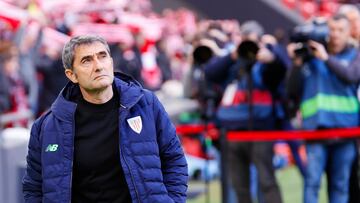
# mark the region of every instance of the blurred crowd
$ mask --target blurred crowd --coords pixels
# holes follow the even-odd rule
[[[343,5],[334,13],[324,18],[310,19],[305,25],[296,27],[289,37],[284,30],[279,30],[272,35],[267,33],[257,21],[239,22],[235,20],[217,20],[199,19],[193,11],[184,8],[176,10],[166,9],[161,14],[155,13],[149,0],[79,0],[72,2],[62,0],[58,1],[42,0],[5,0],[0,2],[0,105],[0,127],[29,126],[29,121],[39,116],[46,111],[67,82],[62,65],[61,54],[63,44],[73,36],[84,34],[95,34],[103,36],[111,45],[111,50],[115,70],[129,74],[146,88],[155,91],[160,90],[167,81],[175,80],[183,84],[183,97],[194,99],[199,103],[198,115],[203,120],[214,122],[220,127],[238,131],[259,130],[286,130],[301,129],[316,130],[355,127],[359,125],[359,101],[357,97],[357,85],[360,80],[360,55],[358,51],[360,39],[360,14],[357,7],[350,5]],[[329,201],[338,203],[351,201],[358,202],[356,195],[348,195],[358,192],[357,161],[358,149],[355,140],[330,140],[323,141],[289,142],[296,163],[304,180],[304,202],[317,202],[322,172],[328,173]],[[258,172],[260,197],[255,195],[259,201],[270,202],[282,202],[281,193],[278,188],[273,166],[273,142],[229,143],[229,169],[233,187],[240,202],[251,202],[254,197],[250,192],[250,165],[254,164]],[[299,147],[305,143],[307,162],[299,157]]]
[[[191,39],[196,31],[195,15],[187,10],[173,11],[169,10],[160,15],[153,12],[149,1],[116,1],[76,1],[76,3],[64,1],[0,1],[0,24],[1,84],[1,97],[0,110],[2,114],[18,112],[28,109],[33,116],[37,117],[47,110],[61,89],[67,81],[63,72],[62,63],[60,58],[63,45],[71,36],[88,33],[97,34],[103,36],[112,44],[114,64],[117,71],[122,71],[131,75],[146,87],[152,90],[160,89],[162,83],[172,78],[181,79],[186,67],[185,47],[188,42],[184,39]]]
[[[195,13],[186,9],[173,10],[169,9],[164,10],[162,14],[157,14],[152,10],[150,1],[146,0],[129,1],[125,0],[110,0],[106,1],[86,0],[71,2],[66,1],[14,0],[14,1],[0,1],[0,24],[1,84],[1,97],[0,110],[1,114],[18,112],[27,108],[34,117],[41,115],[49,106],[67,81],[64,75],[60,58],[63,45],[71,36],[90,33],[103,36],[111,45],[115,69],[126,73],[134,77],[145,87],[151,90],[159,90],[162,84],[168,80],[175,80],[182,81],[192,65],[191,58],[193,47],[200,43],[207,43],[220,54],[224,54],[223,48],[230,48],[231,41],[238,41],[239,26],[235,20],[226,20],[217,22],[209,20],[198,20]],[[218,24],[217,28],[212,29],[212,24]],[[211,40],[221,36],[218,42]]]

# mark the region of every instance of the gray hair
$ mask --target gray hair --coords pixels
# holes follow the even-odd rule
[[[63,49],[62,54],[62,59],[63,65],[65,69],[73,69],[73,64],[75,56],[75,48],[81,45],[87,45],[92,44],[96,42],[98,42],[102,43],[105,47],[109,55],[110,55],[110,49],[108,44],[105,39],[99,36],[95,35],[80,35],[82,36],[77,36],[72,38],[71,40],[66,43]]]
[[[350,12],[355,12],[359,14],[360,14],[360,12],[357,6],[348,4],[343,4],[345,5],[340,6],[338,10],[337,14],[345,15]]]
[[[250,20],[245,22],[240,26],[240,31],[242,34],[243,35],[250,35],[248,34],[254,33],[258,35],[260,38],[264,33],[264,29],[261,24],[254,20]]]

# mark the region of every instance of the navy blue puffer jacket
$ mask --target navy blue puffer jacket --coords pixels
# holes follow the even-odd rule
[[[120,144],[119,142],[121,163],[131,196],[134,203],[157,202],[186,202],[187,181],[188,177],[186,160],[174,127],[164,109],[156,97],[150,92],[141,88],[129,78],[121,74],[116,74],[115,84],[120,96],[119,118]],[[80,94],[79,86],[70,82],[64,88],[52,106],[50,111],[35,121],[31,130],[26,173],[23,180],[23,189],[26,202],[57,202],[66,203],[71,201],[71,192],[75,123],[75,116],[76,104],[71,99],[73,95]],[[137,117],[141,116],[142,124],[142,129],[139,135],[132,130],[126,119]]]

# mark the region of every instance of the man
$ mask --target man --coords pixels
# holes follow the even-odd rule
[[[345,4],[341,6],[340,5],[338,12],[338,14],[345,15],[348,19],[350,23],[351,27],[350,32],[355,44],[358,45],[360,38],[360,13],[358,7],[354,5],[349,4]]]
[[[342,80],[349,83],[358,84],[360,80],[360,52],[357,56],[354,60],[353,59],[350,65],[345,65],[343,64],[333,56],[329,56],[329,58],[327,61],[328,68],[332,71]],[[353,39],[353,44],[359,48],[360,34],[360,12],[358,8],[354,5],[346,5],[346,4],[339,7],[338,13],[346,16],[350,22],[351,28],[351,35]],[[360,141],[358,138],[356,142],[357,146],[357,156],[356,161],[354,161],[351,173],[350,180],[350,193],[349,202],[351,203],[360,202],[360,169],[359,164],[360,164],[359,160],[360,148]],[[359,98],[359,88],[358,90],[358,100]]]
[[[338,77],[335,73],[328,69],[329,64],[335,59],[345,66],[348,66],[356,58],[358,51],[349,44],[350,34],[350,24],[347,18],[342,15],[335,15],[328,21],[329,31],[329,39],[326,50],[322,44],[310,40],[309,45],[312,49],[313,58],[307,61],[302,61],[296,56],[291,48],[289,48],[289,55],[294,57],[294,59],[299,66],[292,69],[289,80],[291,82],[297,81],[295,72],[300,73],[300,77],[302,82],[300,89],[296,90],[297,94],[301,96],[300,108],[303,120],[303,128],[308,130],[337,128],[356,127],[359,122],[359,104],[356,97],[356,89],[355,85],[345,82]],[[348,202],[349,196],[349,180],[351,167],[356,157],[356,152],[354,140],[328,140],[326,141],[314,141],[306,143],[307,161],[305,181],[304,202],[307,203],[317,202],[321,179],[323,172],[327,168],[329,178],[329,202],[344,203]]]
[[[71,39],[64,47],[62,57],[66,75],[70,81],[61,92],[48,113],[38,119],[32,127],[27,160],[27,168],[23,183],[23,189],[26,202],[160,202],[185,202],[187,186],[187,164],[179,140],[166,112],[156,97],[152,93],[141,88],[131,79],[125,75],[113,73],[113,64],[108,45],[104,39],[96,36],[79,36]]]
[[[230,130],[237,130],[244,131],[253,130],[257,131],[262,130],[271,130],[276,128],[275,117],[279,116],[276,94],[279,86],[284,77],[286,69],[278,48],[276,44],[263,43],[260,39],[263,34],[263,29],[256,21],[250,21],[243,24],[241,28],[243,42],[239,46],[239,50],[223,57],[212,59],[205,67],[205,74],[208,80],[227,85],[220,107],[217,112],[217,117],[220,127]],[[237,196],[238,202],[247,203],[253,202],[250,190],[250,165],[255,164],[258,173],[259,187],[265,203],[282,203],[280,191],[276,179],[272,160],[273,158],[273,142],[230,142],[228,149],[229,154],[228,161],[229,175]],[[243,52],[253,52],[252,48],[257,47],[257,45],[259,49],[248,55],[254,56],[246,60],[244,58],[240,59],[241,55],[241,47],[245,47]],[[248,46],[244,46],[246,42]]]
[[[350,83],[358,83],[360,80],[360,54],[358,54],[356,58],[350,62],[352,63],[348,65],[343,64],[339,61],[335,57],[330,55],[327,61],[328,68],[332,71],[339,77],[343,80]],[[350,23],[351,42],[358,47],[359,42],[360,38],[360,11],[356,6],[352,5],[346,5],[346,4],[339,7],[338,14],[346,16]]]

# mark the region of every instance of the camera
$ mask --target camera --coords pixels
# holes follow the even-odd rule
[[[306,43],[311,40],[318,42],[322,44],[326,47],[327,39],[327,38],[329,31],[326,20],[317,19],[308,24],[297,26],[293,29],[290,35],[290,41],[293,42],[298,43],[298,46],[295,51],[295,55],[302,58],[305,61],[310,59],[313,57],[312,52],[312,48]]]
[[[193,54],[194,64],[198,65],[202,65],[206,63],[212,58],[214,54],[212,50],[208,46],[202,45],[197,47],[196,47],[193,52]]]
[[[261,49],[258,42],[251,40],[245,40],[241,42],[237,48],[237,52],[239,60],[238,61],[240,66],[246,68],[244,69],[248,72],[250,72],[252,68],[257,61],[257,55],[260,49]],[[274,45],[269,43],[265,43],[263,47],[273,52],[274,48]]]
[[[259,50],[259,47],[257,43],[253,41],[249,40],[244,40],[246,41],[241,42],[238,47],[237,49],[237,53],[240,59],[246,66],[250,68],[256,61],[256,56]]]

